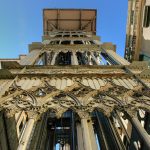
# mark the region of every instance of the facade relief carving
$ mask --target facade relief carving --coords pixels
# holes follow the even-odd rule
[[[65,110],[71,109],[77,112],[80,110],[84,110],[86,112],[90,113],[95,109],[99,109],[103,111],[107,116],[115,109],[121,110],[125,110],[129,108],[134,110],[140,108],[148,110],[150,103],[150,97],[149,90],[144,90],[145,88],[141,83],[137,81],[133,78],[99,78],[95,77],[89,78],[91,77],[85,78],[86,77],[78,78],[69,78],[65,77],[57,78],[59,77],[51,78],[44,77],[40,78],[23,78],[17,79],[9,88],[1,98],[1,103],[0,105],[1,109],[5,109],[9,112],[10,111],[18,111],[22,110],[29,111],[34,111],[40,113],[45,112],[49,109],[55,110],[59,117]]]

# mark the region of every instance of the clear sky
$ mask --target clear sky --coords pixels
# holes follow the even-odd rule
[[[112,42],[117,45],[117,51],[120,55],[124,56],[125,38],[126,27],[127,11],[127,4],[128,0],[0,0],[0,58],[15,58],[19,56],[19,54],[28,54],[28,44],[41,41],[42,34],[43,28],[42,23],[42,9],[45,8],[84,8],[97,9],[97,35],[101,36],[102,42]]]

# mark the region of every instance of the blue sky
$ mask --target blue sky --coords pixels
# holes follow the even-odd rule
[[[19,54],[28,54],[28,44],[35,42],[41,41],[42,34],[43,30],[42,21],[42,9],[45,8],[84,8],[97,9],[97,35],[101,36],[102,42],[112,42],[117,45],[117,51],[120,55],[124,56],[125,38],[126,27],[127,11],[127,4],[128,0],[71,0],[1,0],[0,3],[0,58],[15,58],[19,56]]]

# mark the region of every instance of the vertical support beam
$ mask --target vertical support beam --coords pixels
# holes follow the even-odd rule
[[[98,150],[97,143],[96,144],[96,139],[93,126],[92,121],[91,119],[88,123],[89,130],[90,136],[92,147],[93,150]]]
[[[35,115],[31,115],[33,116],[30,116],[25,129],[24,133],[19,145],[17,150],[26,150],[30,139],[31,133],[33,129],[34,123],[36,119],[37,116]]]
[[[81,116],[81,124],[83,139],[84,150],[97,150],[97,145],[95,136],[92,124],[92,121],[89,115],[90,114],[88,114],[84,112],[80,113],[82,112],[79,112],[79,116]],[[81,145],[82,147],[82,143],[80,143]]]
[[[139,137],[139,136],[135,128],[132,126],[132,129],[130,141],[129,149],[133,150],[137,150],[138,149],[136,144],[134,144],[140,139],[140,142],[141,140]]]
[[[148,134],[150,135],[150,113],[148,112],[146,112],[145,119],[145,126],[144,126]]]
[[[88,64],[91,65],[92,65],[91,56],[91,54],[89,54],[88,57]]]
[[[138,119],[134,116],[132,117],[128,114],[127,113],[128,118],[132,124],[135,128],[141,138],[145,144],[148,149],[150,149],[150,137],[146,131],[142,126]]]
[[[56,58],[58,54],[59,53],[55,52],[51,62],[51,65],[55,65]]]
[[[5,124],[4,115],[2,111],[0,111],[0,148],[3,150],[8,150],[9,149],[8,145],[9,147],[8,140],[7,137],[8,139],[6,132],[6,128]]]
[[[100,131],[101,132],[97,132],[101,135],[99,135],[100,137],[99,136],[100,140],[100,145],[101,149],[112,149],[112,148],[116,150],[125,150],[125,148],[122,144],[122,142],[119,135],[118,135],[116,130],[115,130],[114,126],[111,121],[110,118],[109,118],[102,113],[97,111],[96,114],[97,116],[98,124],[97,123],[96,126],[98,128],[99,126]],[[98,125],[99,125],[98,127],[97,125]]]
[[[68,143],[67,142],[64,146],[64,150],[70,150],[70,147]]]
[[[115,139],[116,144],[117,144],[119,149],[125,150],[126,149],[125,146],[122,141],[119,135],[119,133],[118,133],[116,128],[114,124],[111,120],[110,118],[107,118],[109,125],[111,129],[113,135]]]
[[[71,64],[74,65],[79,65],[77,57],[76,52],[73,51],[71,57]]]
[[[72,145],[71,149],[74,150],[75,150],[75,117],[74,112],[71,112],[71,121],[72,135]]]
[[[84,118],[81,118],[81,123],[83,135],[84,147],[85,150],[92,150],[92,145],[90,137],[91,136],[89,131],[88,124],[88,119]]]
[[[46,113],[45,113],[41,116],[37,118],[39,119],[37,119],[35,128],[34,133],[31,140],[29,149],[39,149],[40,146],[38,145],[42,145],[44,143],[41,144],[41,142],[42,142],[44,138],[42,136],[43,132],[43,128],[47,128],[45,127],[44,126],[45,121],[47,124],[46,117]]]
[[[94,55],[92,51],[91,54],[91,55],[97,65],[100,65],[100,63],[96,57]]]
[[[78,149],[79,150],[84,150],[84,147],[83,138],[81,124],[80,123],[76,123],[77,135]]]
[[[103,125],[101,119],[100,121],[100,117],[98,113],[99,112],[96,112],[97,122],[98,127],[97,128],[97,132],[99,140],[100,146],[101,149],[105,150],[109,149],[108,143],[107,143],[105,135],[106,133],[103,128]]]
[[[9,145],[8,146],[10,150],[16,150],[18,146],[19,142],[17,134],[16,125],[15,115],[12,111],[12,114],[11,112],[9,113],[5,113],[5,116],[6,130],[8,138],[8,141]]]
[[[144,127],[147,132],[149,135],[150,137],[150,113],[148,112],[146,112],[145,117],[144,121],[145,119],[145,123]],[[148,150],[146,146],[145,145],[144,143],[142,146],[142,150]]]
[[[127,139],[128,143],[130,143],[130,138],[126,128],[125,127],[119,114],[116,110],[113,115],[113,117],[117,119],[125,134]]]

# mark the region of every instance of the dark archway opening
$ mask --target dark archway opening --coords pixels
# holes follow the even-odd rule
[[[60,52],[57,57],[56,60],[56,65],[71,65],[71,52],[67,52],[67,53]]]
[[[59,149],[63,150],[67,149],[68,150],[77,150],[77,145],[76,132],[76,128],[75,121],[76,115],[73,111],[69,110],[64,113],[63,114],[60,119],[58,119],[55,117],[52,118],[52,117],[49,118],[47,124],[48,129],[47,142],[47,150],[59,150]]]

